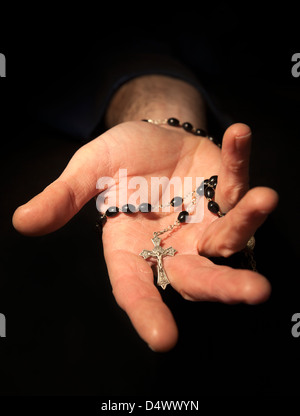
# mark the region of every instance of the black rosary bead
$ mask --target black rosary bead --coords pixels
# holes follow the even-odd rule
[[[216,175],[212,176],[211,176],[209,180],[209,184],[214,187],[216,187],[218,178],[218,176]]]
[[[103,215],[102,213],[96,221],[96,226],[99,230],[102,226],[104,226],[107,220],[107,218],[105,214]]]
[[[206,131],[202,129],[198,128],[197,128],[195,132],[195,135],[202,136],[206,137],[207,135]]]
[[[215,214],[217,214],[220,210],[219,205],[214,201],[209,201],[208,206],[209,211]]]
[[[180,223],[182,223],[186,221],[186,217],[190,214],[186,211],[183,211],[179,213],[178,218],[177,218]]]
[[[196,191],[200,197],[201,196],[205,193],[204,192],[208,185],[208,181],[206,178],[196,190]]]
[[[130,204],[126,204],[122,206],[121,211],[121,212],[130,214],[131,213],[135,213],[136,211],[136,207],[134,205]]]
[[[167,123],[171,126],[178,127],[180,123],[178,119],[174,118],[169,118],[167,121]]]
[[[183,201],[183,198],[178,196],[176,197],[175,197],[171,200],[170,205],[174,207],[176,207],[182,205]]]
[[[204,189],[204,194],[206,198],[211,199],[214,197],[215,193],[214,189],[210,186],[207,186],[205,190]]]
[[[152,208],[151,204],[147,203],[142,203],[141,205],[140,203],[138,210],[139,208],[139,211],[143,213],[150,212],[151,212]]]
[[[164,120],[160,120],[144,119],[142,121],[151,123],[156,124],[167,124],[174,127],[181,127],[186,131],[198,136],[206,137],[213,142],[219,147],[221,147],[221,145],[215,142],[213,138],[209,136],[205,130],[201,128],[194,128],[192,124],[188,122],[185,122],[181,124],[179,120],[176,118],[172,117]]]
[[[182,128],[187,131],[190,132],[193,130],[193,127],[191,123],[185,122],[182,124]]]
[[[111,207],[110,207],[106,210],[105,215],[108,217],[112,217],[116,215],[117,213],[118,215],[119,209],[120,208],[113,206]]]
[[[200,196],[202,196],[204,193],[204,184],[202,183],[196,190],[197,194]]]

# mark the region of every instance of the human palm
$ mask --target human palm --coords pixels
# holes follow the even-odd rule
[[[151,177],[167,177],[192,178],[219,175],[215,198],[223,212],[228,212],[226,216],[219,218],[208,211],[205,203],[203,222],[182,224],[171,232],[161,235],[163,248],[174,247],[177,252],[174,257],[164,257],[164,267],[171,284],[184,298],[191,300],[217,300],[230,303],[237,302],[257,303],[267,299],[271,287],[264,277],[255,272],[216,265],[209,260],[208,256],[228,256],[244,248],[248,240],[277,204],[277,194],[269,188],[255,188],[247,192],[248,176],[248,163],[250,148],[250,129],[241,123],[230,127],[224,135],[222,151],[213,143],[206,138],[200,138],[177,128],[151,125],[143,122],[126,122],[113,128],[81,148],[74,156],[61,176],[27,204],[18,208],[14,215],[14,227],[24,234],[37,235],[54,231],[62,226],[100,191],[96,187],[97,179],[107,176],[117,180],[119,169],[127,169],[128,180],[139,175],[150,182]],[[158,289],[154,284],[152,267],[155,263],[152,258],[146,261],[139,255],[143,249],[152,250],[153,232],[163,230],[176,220],[178,212],[167,212],[137,213],[128,215],[121,213],[109,219],[103,228],[103,240],[104,254],[114,295],[118,303],[127,313],[138,333],[154,350],[166,351],[176,344],[178,334],[176,324],[170,310],[163,302]]]

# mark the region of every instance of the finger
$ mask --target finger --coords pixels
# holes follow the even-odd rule
[[[178,338],[178,332],[176,324],[172,315],[168,307],[164,304],[160,295],[153,283],[153,273],[151,268],[145,260],[134,254],[117,250],[114,254],[105,252],[105,256],[109,275],[115,298],[120,307],[126,312],[138,333],[145,342],[155,351],[167,351],[174,347]],[[112,260],[118,257],[118,261]]]
[[[249,304],[255,304],[263,302],[268,299],[271,291],[271,286],[265,277],[257,273],[247,270],[243,270],[233,269],[229,267],[216,265],[206,258],[200,256],[190,255],[177,255],[169,265],[169,277],[172,285],[185,299],[195,301],[219,301],[227,303],[234,303],[243,302]]]
[[[223,138],[221,156],[221,164],[218,179],[218,186],[216,192],[216,197],[223,212],[226,212],[230,210],[248,190],[249,178],[249,165],[251,142],[251,130],[246,124],[238,123],[229,127],[226,131]]]
[[[86,203],[100,191],[96,189],[97,178],[101,176],[99,172],[99,159],[95,156],[96,154],[103,155],[103,149],[104,143],[100,140],[95,139],[77,151],[60,177],[27,203],[17,208],[13,216],[13,226],[20,232],[27,235],[42,235],[57,230],[72,218],[82,207]]]
[[[262,224],[270,213],[274,210],[278,202],[278,194],[272,189],[264,187],[256,187],[247,192],[247,193],[233,209],[228,212],[225,216],[214,221],[209,226],[204,232],[202,237],[199,241],[198,246],[199,253],[206,256],[218,256],[227,257],[238,251],[242,250],[246,245],[249,239]]]

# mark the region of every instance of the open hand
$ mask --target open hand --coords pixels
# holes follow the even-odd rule
[[[260,187],[248,190],[248,170],[251,136],[250,128],[243,124],[234,124],[224,134],[222,150],[206,138],[200,138],[182,130],[171,127],[151,125],[143,122],[124,122],[112,128],[77,151],[60,177],[25,205],[19,207],[14,214],[13,223],[17,230],[27,235],[39,235],[52,232],[60,228],[70,219],[91,199],[99,193],[96,185],[99,178],[109,176],[117,180],[119,168],[127,169],[128,178],[140,175],[150,181],[151,177],[208,177],[218,174],[218,183],[215,199],[226,216],[219,218],[208,211],[206,203],[203,222],[183,225],[175,232],[161,235],[163,248],[171,246],[177,250],[175,257],[164,257],[164,267],[172,286],[186,299],[195,301],[208,300],[231,303],[242,302],[254,304],[266,300],[270,293],[270,285],[264,276],[252,271],[233,269],[227,266],[214,265],[207,257],[214,256],[227,257],[245,247],[248,240],[276,206],[278,197],[272,189]],[[174,222],[179,213],[119,214],[113,218],[109,218],[103,229],[103,244],[105,258],[114,295],[118,303],[126,312],[140,336],[156,351],[167,351],[176,344],[178,333],[176,324],[170,310],[163,302],[158,289],[154,283],[152,267],[153,260],[145,261],[139,254],[144,249],[153,250],[151,239],[154,231],[160,231]]]

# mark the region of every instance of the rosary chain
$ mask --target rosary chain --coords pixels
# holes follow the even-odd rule
[[[158,231],[153,233],[154,237],[157,236],[159,236],[169,231],[172,231],[173,229],[181,224],[179,220],[177,218],[176,221],[172,224],[162,230]]]

